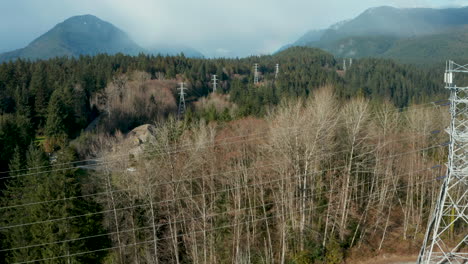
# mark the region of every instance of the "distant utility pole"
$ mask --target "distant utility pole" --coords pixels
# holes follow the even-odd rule
[[[343,70],[346,71],[347,70],[346,65],[346,59],[343,59]]]
[[[418,264],[447,263],[467,263],[468,257],[468,154],[468,87],[458,87],[453,84],[453,80],[454,74],[468,73],[468,64],[464,65],[459,65],[450,60],[446,66],[446,71],[444,76],[445,88],[450,90],[450,106],[451,120],[450,125],[447,131],[450,137],[447,167],[447,173],[444,178],[436,204],[428,223],[425,238],[418,259]],[[460,233],[456,234],[455,229],[459,230]]]
[[[213,80],[213,93],[216,92],[217,84],[217,77],[216,79],[217,75],[213,75],[212,82]]]
[[[255,63],[254,66],[254,84],[258,84],[259,80],[258,69],[258,63]]]
[[[276,64],[275,77],[275,79],[277,79],[279,72],[279,64]]]
[[[178,88],[179,92],[179,96],[180,96],[179,100],[178,115],[179,120],[181,117],[185,112],[186,108],[185,99],[185,94],[186,96],[185,90],[187,89],[184,82],[179,83],[180,87]]]

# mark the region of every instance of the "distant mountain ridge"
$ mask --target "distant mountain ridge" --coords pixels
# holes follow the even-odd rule
[[[140,53],[172,55],[185,51],[198,57],[204,55],[192,49],[182,48],[180,51],[173,49],[165,54],[164,50],[161,50],[156,47],[154,50],[150,51],[141,47],[137,44],[124,32],[115,26],[92,15],[83,15],[69,18],[53,27],[53,28],[36,39],[24,48],[0,54],[0,63],[6,61],[13,60],[19,58],[36,60],[37,59],[46,59],[65,56],[72,57],[76,57],[82,55],[95,55],[101,53],[113,54],[120,53],[131,55],[136,55]]]
[[[320,37],[307,33],[297,41],[289,46],[305,46],[321,48],[330,52],[338,57],[384,57],[400,59],[406,57],[402,54],[407,54],[419,46],[433,45],[426,41],[437,41],[437,46],[453,49],[461,49],[460,42],[456,45],[450,44],[454,39],[449,37],[444,40],[439,37],[432,38],[428,36],[447,35],[450,31],[454,34],[460,34],[467,30],[468,20],[468,7],[441,9],[419,8],[408,8],[402,9],[385,6],[368,9],[354,19],[338,23],[325,30],[317,31],[322,33]],[[433,59],[433,54],[418,52],[418,56],[411,56],[412,60],[404,60],[409,63],[421,62],[425,59]],[[454,53],[453,50],[437,49],[437,58],[444,57],[444,52]],[[468,48],[468,44],[462,48]]]
[[[48,59],[54,57],[66,56],[93,55],[100,53],[114,54],[120,52],[127,54],[135,55],[142,51],[142,48],[132,41],[127,34],[111,24],[91,15],[85,15],[81,16],[74,16],[57,25],[50,30],[33,41],[29,45],[24,48],[9,52],[0,55],[0,61],[10,60],[15,58],[36,59]]]
[[[170,55],[168,56],[178,55],[182,53],[187,57],[196,58],[203,58],[204,56],[202,53],[192,48],[186,46],[180,45],[157,44],[156,44],[154,49],[148,48],[146,52],[145,53],[156,55],[160,54],[161,56]]]
[[[381,57],[392,58],[404,63],[417,63],[417,64],[442,62],[453,58],[464,60],[468,59],[468,25],[441,33],[430,35],[426,35],[418,37],[402,39],[395,42]]]
[[[326,31],[320,41],[332,41],[346,37],[353,36],[373,36],[378,35],[382,36],[409,37],[419,36],[438,33],[456,26],[468,24],[468,7],[462,8],[437,9],[423,8],[405,8],[403,9],[385,6],[368,9],[354,19],[348,21],[335,28],[331,28]]]

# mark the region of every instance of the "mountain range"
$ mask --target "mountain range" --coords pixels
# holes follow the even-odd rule
[[[318,48],[325,50],[340,58],[384,57],[394,59],[404,63],[423,64],[438,62],[451,58],[468,59],[468,7],[440,9],[420,8],[398,8],[384,6],[368,9],[355,18],[339,22],[326,29],[311,30],[293,43],[284,46],[281,50],[294,46],[304,46]],[[60,23],[25,47],[20,49],[0,54],[0,63],[20,58],[36,60],[63,56],[74,57],[104,53],[110,54],[121,53],[132,55],[136,55],[140,53],[151,54],[173,55],[181,53],[188,57],[205,57],[201,53],[192,48],[168,43],[161,43],[149,48],[143,48],[136,43],[124,32],[110,23],[91,15],[84,15],[72,17]]]
[[[201,53],[191,48],[171,45],[167,45],[149,49],[142,48],[137,44],[124,32],[110,23],[91,15],[73,16],[72,17],[58,24],[47,32],[31,42],[30,44],[23,48],[0,54],[0,63],[6,61],[13,60],[19,58],[34,60],[65,56],[72,57],[77,57],[81,55],[95,55],[101,53],[113,54],[118,53],[122,53],[130,55],[136,55],[140,53],[151,54],[173,55],[183,53],[189,57],[204,57]]]
[[[330,52],[338,57],[354,58],[369,57],[379,57],[392,58],[407,63],[425,63],[443,60],[453,56],[468,58],[465,51],[468,46],[468,7],[440,9],[420,8],[407,8],[403,9],[385,6],[369,9],[353,19],[338,23],[327,29],[310,31],[293,43],[282,48],[293,46],[306,46],[320,48]]]

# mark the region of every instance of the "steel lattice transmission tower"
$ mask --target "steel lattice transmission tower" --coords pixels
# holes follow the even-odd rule
[[[218,79],[217,80],[217,75],[213,75],[212,79],[213,83],[213,93],[216,92],[217,87],[217,83]]]
[[[278,77],[279,71],[279,64],[276,64],[275,69],[275,81]]]
[[[449,129],[447,131],[450,135],[449,153],[447,167],[447,174],[441,187],[440,193],[433,213],[429,221],[424,241],[418,259],[418,263],[468,263],[468,146],[468,87],[457,87],[453,82],[455,74],[468,73],[468,65],[458,65],[452,61],[448,61],[446,68],[445,78],[446,88],[450,90],[450,105],[451,121]]]
[[[258,63],[255,63],[254,66],[254,84],[258,84],[259,80],[258,65],[259,67]]]
[[[185,94],[186,96],[185,90],[187,89],[184,82],[180,82],[182,83],[179,83],[180,87],[176,89],[180,90],[179,91],[179,98],[178,115],[179,120],[181,117],[185,112],[186,108],[185,99]]]

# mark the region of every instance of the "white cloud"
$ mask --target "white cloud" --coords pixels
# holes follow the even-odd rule
[[[231,52],[230,50],[222,48],[217,48],[215,51],[216,55],[220,57],[223,57],[230,56]]]
[[[164,43],[190,46],[201,51],[208,56],[219,55],[218,48],[230,51],[230,56],[243,56],[259,53],[273,52],[281,46],[293,41],[309,30],[324,28],[339,21],[355,17],[369,7],[388,5],[400,7],[411,7],[422,6],[439,7],[443,5],[467,5],[468,0],[331,0],[324,1],[318,0],[252,0],[223,1],[217,0],[92,0],[44,0],[40,1],[22,0],[14,1],[0,1],[0,9],[3,13],[0,17],[0,50],[24,45],[56,24],[73,15],[92,14],[112,23],[127,32],[141,45],[148,46],[154,43]]]

